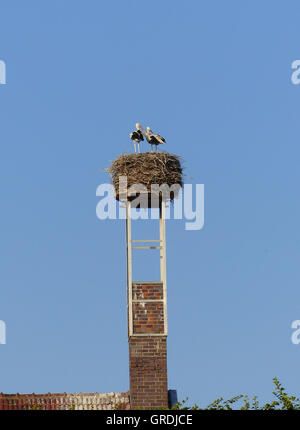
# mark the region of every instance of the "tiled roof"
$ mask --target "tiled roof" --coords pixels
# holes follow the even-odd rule
[[[35,409],[48,410],[101,410],[124,409],[130,409],[130,403],[129,392],[117,393],[112,392],[112,393],[101,394],[97,393],[78,393],[72,394],[62,393],[54,394],[50,393],[46,394],[8,394],[0,393],[0,410],[31,410]]]

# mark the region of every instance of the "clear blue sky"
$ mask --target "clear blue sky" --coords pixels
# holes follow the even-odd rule
[[[128,135],[136,121],[150,125],[168,139],[165,149],[184,157],[187,182],[205,184],[205,227],[199,231],[185,231],[183,221],[170,220],[167,224],[168,311],[169,321],[168,354],[169,387],[177,389],[179,398],[204,405],[218,397],[243,393],[258,394],[262,400],[270,398],[273,377],[278,376],[291,392],[300,395],[299,347],[290,341],[292,320],[300,319],[299,284],[300,237],[299,230],[300,86],[291,85],[291,62],[300,58],[299,30],[300,6],[298,1],[179,0],[87,0],[0,0],[0,58],[7,64],[7,85],[0,85],[0,132],[1,146],[0,169],[1,204],[0,277],[0,318],[7,324],[7,345],[0,345],[0,392],[106,392],[127,390],[129,385],[126,310],[125,221],[99,221],[95,215],[97,185],[109,180],[102,169],[122,152],[132,151]],[[151,267],[143,260],[138,267],[141,273]]]

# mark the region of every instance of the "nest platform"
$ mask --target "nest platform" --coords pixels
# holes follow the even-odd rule
[[[179,156],[165,152],[147,152],[145,153],[123,154],[113,161],[110,167],[106,170],[110,173],[112,182],[115,190],[115,198],[120,201],[133,200],[138,196],[144,196],[144,207],[154,207],[153,202],[153,198],[159,201],[163,200],[170,201],[174,200],[183,184],[183,179],[182,174],[183,170]],[[170,193],[162,191],[156,192],[152,185],[160,187],[166,185],[170,187],[174,186]],[[126,177],[126,183],[121,179]]]

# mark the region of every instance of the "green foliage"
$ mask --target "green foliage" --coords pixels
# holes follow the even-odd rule
[[[277,378],[273,379],[275,385],[275,389],[273,392],[274,396],[278,399],[272,402],[272,403],[264,405],[263,409],[268,410],[282,409],[283,410],[300,410],[300,399],[295,397],[296,396],[290,396],[286,393],[285,389],[281,384]]]
[[[275,387],[274,391],[272,392],[276,399],[269,403],[260,406],[257,396],[255,396],[250,400],[247,395],[238,395],[233,397],[228,400],[224,400],[222,397],[217,399],[206,407],[202,408],[195,404],[194,406],[187,406],[188,397],[181,402],[176,403],[171,409],[174,410],[300,410],[300,399],[287,394],[284,388],[276,377],[273,380]]]
[[[29,409],[32,410],[40,410],[41,409],[39,405],[34,405]]]
[[[117,402],[113,408],[113,410],[123,410],[124,408],[124,404],[120,401],[118,402]]]

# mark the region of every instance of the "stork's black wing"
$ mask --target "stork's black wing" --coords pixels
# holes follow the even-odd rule
[[[144,140],[143,133],[139,130],[138,129],[137,133],[140,140],[143,141]]]

